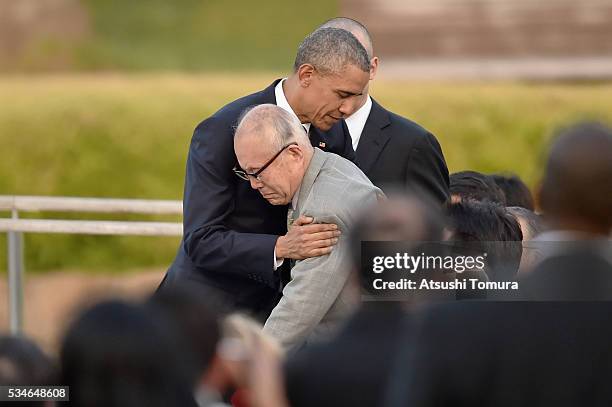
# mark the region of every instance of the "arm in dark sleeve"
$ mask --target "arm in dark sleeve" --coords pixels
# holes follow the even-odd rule
[[[407,186],[415,185],[429,192],[435,200],[442,204],[448,200],[450,196],[449,191],[449,173],[441,147],[437,140],[431,133],[427,132],[423,137],[420,137],[416,144],[412,149],[409,156],[406,177]]]
[[[240,233],[227,227],[227,220],[234,210],[239,179],[234,175],[232,169],[236,162],[233,146],[233,128],[223,120],[213,117],[203,122],[196,128],[191,143],[187,161],[183,208],[184,237],[183,241],[185,253],[198,268],[218,272],[242,274],[246,277],[255,274],[270,286],[274,287],[274,249],[278,236],[269,234],[247,233]]]

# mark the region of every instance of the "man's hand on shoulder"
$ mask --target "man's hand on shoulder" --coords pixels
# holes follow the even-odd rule
[[[298,260],[325,255],[330,253],[334,245],[336,245],[341,233],[336,224],[313,224],[313,217],[300,216],[293,224],[287,234],[278,238],[275,248],[277,258],[286,258]]]

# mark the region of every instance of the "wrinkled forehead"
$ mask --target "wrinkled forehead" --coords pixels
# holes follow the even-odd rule
[[[270,134],[260,131],[250,131],[254,129],[245,129],[245,131],[237,135],[234,140],[234,148],[236,156],[242,168],[246,170],[257,168],[264,164],[271,156],[273,154]]]

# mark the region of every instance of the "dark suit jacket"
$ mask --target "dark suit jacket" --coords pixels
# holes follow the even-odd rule
[[[352,406],[350,407],[367,406],[375,407],[380,405],[390,371],[390,366],[399,347],[399,337],[397,333],[404,314],[396,303],[382,302],[378,303],[366,303],[349,320],[346,325],[332,341],[324,343],[310,344],[288,359],[285,366],[286,388],[288,399],[292,407],[312,406],[323,407]]]
[[[226,298],[228,307],[245,310],[264,320],[279,300],[280,272],[273,269],[273,252],[278,236],[286,233],[287,206],[274,206],[269,203],[245,181],[238,178],[232,171],[237,162],[233,146],[235,127],[242,112],[248,107],[266,103],[276,104],[274,89],[279,79],[263,90],[233,101],[199,124],[194,132],[188,153],[183,203],[183,237],[176,257],[159,289],[172,285],[176,281],[200,283],[215,289]],[[326,151],[341,153],[350,137],[343,132],[342,123],[338,123],[326,134],[312,130],[313,143],[318,146],[321,141],[326,142]],[[282,268],[289,267],[286,261]]]
[[[449,197],[449,172],[440,146],[436,138],[429,132],[417,124],[385,109],[372,99],[372,108],[361,135],[356,152],[355,162],[375,185],[383,189],[392,185],[402,188],[418,188],[427,191],[440,203],[445,202]]]

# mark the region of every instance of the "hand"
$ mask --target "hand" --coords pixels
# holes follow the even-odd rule
[[[249,379],[249,405],[255,407],[288,407],[289,404],[285,396],[284,382],[282,366],[282,358],[277,349],[266,344],[260,337],[255,338],[255,347],[257,350],[253,355],[248,373]]]
[[[331,252],[332,248],[337,242],[341,233],[336,224],[313,224],[313,217],[300,216],[293,224],[287,234],[278,238],[275,248],[277,258],[286,258],[298,260],[325,255]]]

